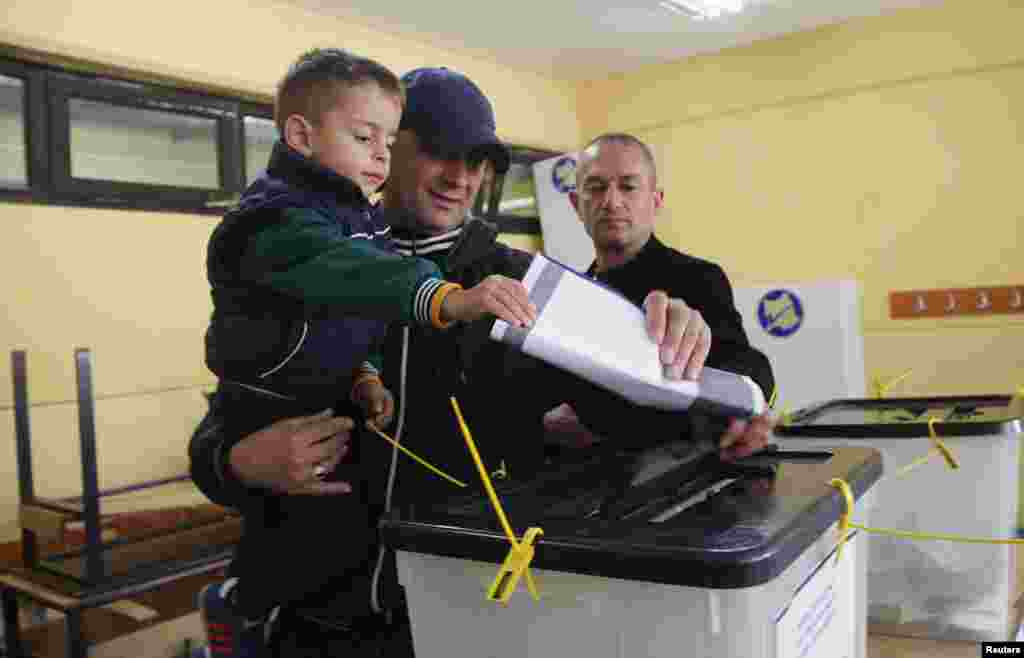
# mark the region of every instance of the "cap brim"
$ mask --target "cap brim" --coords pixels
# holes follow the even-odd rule
[[[459,131],[444,135],[418,135],[423,145],[430,154],[446,159],[453,159],[478,154],[492,163],[498,173],[505,173],[509,169],[511,157],[507,147],[491,132],[486,129],[482,131]]]

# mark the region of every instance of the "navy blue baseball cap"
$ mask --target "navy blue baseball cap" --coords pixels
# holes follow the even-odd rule
[[[499,174],[507,171],[510,163],[509,151],[496,135],[496,125],[492,105],[477,85],[460,73],[443,67],[414,69],[401,77],[406,91],[406,102],[399,129],[409,129],[417,135],[421,145],[428,154],[441,159],[476,158],[490,160]]]

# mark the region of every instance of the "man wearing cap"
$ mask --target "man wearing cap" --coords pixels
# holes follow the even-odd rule
[[[490,340],[491,318],[443,329],[392,327],[386,342],[384,380],[399,399],[399,414],[391,433],[401,435],[402,444],[460,480],[475,485],[479,480],[449,405],[449,396],[457,397],[487,466],[511,477],[530,473],[543,463],[542,413],[568,400],[584,422],[608,438],[636,444],[637,425],[654,441],[693,433],[688,417],[633,407],[620,398]],[[508,169],[509,154],[496,136],[493,110],[480,89],[464,75],[442,68],[415,70],[405,75],[406,105],[392,153],[392,168],[384,199],[398,252],[434,260],[446,279],[470,288],[493,273],[521,279],[532,257],[498,242],[494,226],[468,215],[489,166],[499,174]],[[266,490],[298,494],[337,493],[312,475],[316,465],[344,454],[353,424],[350,420],[315,417],[283,421],[246,437],[223,436],[214,408],[197,430],[190,447],[194,480],[211,499],[229,506]],[[323,590],[280,614],[273,644],[278,656],[412,656],[403,600],[391,557],[379,550],[361,574],[335,574],[329,564],[315,566],[323,571]],[[364,472],[380,472],[367,501],[378,515],[389,507],[435,500],[463,491],[397,454],[385,441],[363,434],[360,453]],[[644,300],[650,336],[660,345],[667,376],[677,378],[700,371],[712,341],[701,314],[657,291]],[[739,457],[765,446],[768,432],[729,428],[725,441],[734,444],[728,456]],[[307,541],[344,541],[345,528],[332,529],[327,518],[323,527],[309,528],[309,536],[295,538],[299,548]]]

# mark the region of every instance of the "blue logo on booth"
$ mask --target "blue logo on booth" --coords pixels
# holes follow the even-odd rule
[[[564,156],[556,161],[552,169],[552,183],[556,190],[563,194],[574,191],[576,187],[576,182],[575,178],[577,162],[572,156]]]
[[[757,315],[759,323],[766,333],[781,338],[792,336],[802,325],[804,317],[804,309],[798,296],[790,290],[782,289],[776,289],[766,293],[759,302],[757,309]]]

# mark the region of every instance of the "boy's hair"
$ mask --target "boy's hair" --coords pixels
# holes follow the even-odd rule
[[[279,132],[283,137],[285,121],[293,114],[299,114],[315,124],[337,102],[338,96],[342,90],[370,82],[376,83],[383,91],[395,94],[403,108],[405,101],[404,88],[398,77],[390,70],[376,61],[358,56],[341,49],[312,49],[300,56],[278,85],[274,109],[274,119]]]

